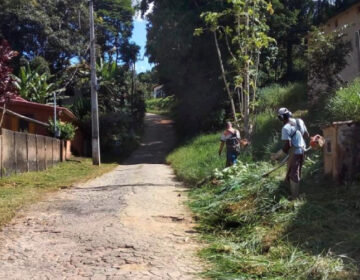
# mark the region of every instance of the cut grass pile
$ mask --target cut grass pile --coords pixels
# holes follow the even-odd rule
[[[103,164],[99,167],[93,166],[91,159],[77,158],[74,160],[60,163],[52,168],[45,171],[28,173],[7,177],[0,180],[0,226],[2,226],[13,218],[19,209],[30,204],[40,200],[49,192],[58,190],[61,188],[67,188],[76,183],[83,182],[101,175],[115,168],[116,164]]]
[[[191,207],[199,220],[199,230],[209,245],[200,252],[201,256],[209,261],[213,265],[203,274],[213,279],[360,279],[359,265],[360,257],[360,205],[360,190],[358,185],[339,187],[326,184],[321,177],[321,160],[318,155],[313,155],[313,160],[307,160],[304,171],[305,181],[302,187],[303,197],[295,201],[288,200],[288,186],[283,183],[284,169],[271,177],[265,179],[260,176],[274,166],[269,163],[263,162],[240,162],[236,167],[214,172],[215,180],[199,188],[191,189]],[[176,151],[169,157],[176,172],[181,174],[180,178],[192,183],[195,174],[202,176],[208,175],[215,166],[220,169],[224,162],[209,160],[199,169],[197,157],[203,159],[203,153],[208,153],[206,147],[216,147],[219,139],[214,136],[212,145],[210,136],[202,136]],[[209,140],[204,147],[204,151],[200,150],[205,139]]]

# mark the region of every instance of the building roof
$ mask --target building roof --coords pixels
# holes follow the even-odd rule
[[[21,97],[17,95],[11,95],[5,98],[3,95],[0,99],[0,105],[4,106],[4,103],[13,105],[30,107],[35,109],[38,110],[42,110],[46,111],[53,112],[54,108],[54,107],[50,105],[33,102],[26,100]],[[75,115],[68,109],[64,107],[57,106],[57,108],[56,109],[59,115],[63,114],[67,115],[70,119],[76,120],[77,119]]]

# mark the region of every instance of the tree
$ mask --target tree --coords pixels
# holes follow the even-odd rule
[[[298,80],[304,77],[305,68],[301,69],[304,73],[300,73],[294,69],[294,63],[301,61],[305,61],[305,50],[302,45],[302,41],[311,29],[314,19],[314,10],[315,8],[314,1],[310,0],[273,0],[272,3],[274,11],[273,15],[269,16],[267,21],[269,26],[269,35],[274,38],[277,42],[278,51],[277,58],[270,67],[276,71],[275,75],[272,79],[278,82],[279,80],[288,81]]]
[[[45,104],[52,98],[54,93],[62,93],[65,89],[58,88],[55,83],[48,82],[51,78],[50,74],[46,72],[39,74],[38,69],[31,69],[30,64],[26,67],[21,67],[18,76],[13,75],[14,84],[18,91],[21,97],[27,100],[34,102]]]
[[[309,40],[309,47],[307,52],[307,56],[309,72],[309,83],[311,86],[309,94],[311,105],[317,104],[323,97],[327,98],[341,86],[344,82],[340,75],[341,71],[347,66],[347,57],[351,50],[352,49],[351,42],[346,39],[346,33],[343,32],[346,27],[342,28],[344,29],[334,31],[328,34],[326,34],[318,29],[314,29]]]
[[[3,40],[0,45],[0,96],[1,98],[5,98],[16,93],[16,89],[13,83],[13,79],[12,74],[13,69],[9,65],[11,60],[19,54],[15,51],[11,50],[9,43],[7,41]]]
[[[272,5],[265,1],[259,0],[229,0],[230,7],[218,12],[204,12],[202,16],[213,35],[218,56],[223,79],[228,97],[230,101],[235,122],[237,122],[236,111],[234,100],[235,91],[240,91],[241,108],[239,112],[243,114],[244,122],[244,128],[246,137],[250,137],[251,132],[250,123],[250,106],[251,101],[255,101],[257,84],[258,71],[260,60],[260,56],[262,49],[267,48],[274,40],[266,34],[268,27],[266,24],[266,12],[272,14],[273,10]],[[219,44],[218,33],[223,36],[228,51],[230,56],[230,61],[227,66],[234,72],[231,84],[227,80],[224,62]],[[201,33],[203,29],[197,29],[197,34]],[[230,90],[232,84],[234,91]]]
[[[147,16],[149,20],[147,42],[147,54],[151,63],[155,64],[160,84],[164,84],[166,92],[175,96],[178,101],[175,110],[175,117],[177,129],[185,136],[190,134],[197,133],[201,130],[218,129],[223,126],[225,115],[225,109],[229,108],[224,94],[223,83],[219,78],[221,74],[218,63],[213,39],[210,33],[197,37],[193,36],[195,28],[202,25],[201,13],[222,6],[221,2],[212,0],[200,1],[186,0],[182,1],[166,0],[144,0],[141,4],[144,13],[150,2],[154,4],[153,12]]]
[[[134,10],[132,6],[131,0],[97,0],[95,3],[96,13],[98,18],[97,23],[98,30],[97,33],[97,41],[102,47],[103,54],[107,54],[111,58],[115,51],[115,60],[118,64],[122,61],[127,62],[126,46],[130,45],[129,40],[132,34],[133,26],[132,18],[134,14]]]
[[[3,1],[0,12],[0,37],[5,38],[9,41],[12,47],[20,52],[20,54],[30,60],[37,56],[43,56],[49,63],[51,68],[55,70],[63,69],[71,58],[82,53],[86,50],[88,26],[88,11],[86,1],[83,0],[74,2],[70,0],[65,0],[57,1],[47,0],[25,1],[17,0],[15,1]]]

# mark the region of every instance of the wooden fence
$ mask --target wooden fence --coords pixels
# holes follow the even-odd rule
[[[17,132],[4,129],[1,129],[0,142],[0,161],[1,177],[9,176],[9,175],[33,171],[40,171],[51,167],[63,159],[62,153],[63,145],[60,140],[53,138],[39,135]]]

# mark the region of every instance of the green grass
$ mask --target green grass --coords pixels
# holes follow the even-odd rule
[[[334,97],[332,97],[329,103],[328,108],[330,112],[332,120],[341,121],[351,120],[360,121],[360,79],[356,79],[355,81],[351,83],[348,87],[341,89],[336,92]]]
[[[16,214],[19,209],[37,201],[41,200],[44,196],[50,192],[69,187],[76,183],[83,182],[101,175],[115,168],[116,164],[103,164],[99,167],[93,166],[90,159],[76,158],[74,160],[60,163],[52,168],[45,171],[20,174],[4,178],[0,180],[0,226],[2,226],[11,220]]]
[[[276,112],[281,107],[289,107],[287,108],[294,111],[305,108],[307,104],[307,89],[305,84],[301,83],[290,83],[286,85],[276,84],[262,88],[258,94],[258,101],[257,108],[260,113],[267,110],[273,110]]]
[[[345,187],[338,187],[326,182],[322,176],[322,160],[319,155],[313,154],[304,167],[304,181],[301,188],[304,193],[300,200],[292,201],[288,200],[289,193],[287,184],[283,183],[284,169],[265,179],[260,176],[274,166],[266,162],[241,162],[236,167],[219,171],[224,163],[220,160],[215,158],[218,145],[218,134],[198,137],[177,150],[168,157],[179,177],[189,183],[195,182],[212,173],[215,179],[199,188],[193,188],[190,193],[191,200],[190,205],[196,216],[199,224],[198,229],[208,246],[199,253],[201,257],[209,261],[210,265],[204,273],[205,277],[215,279],[360,279],[359,263],[360,259],[360,188],[358,184]],[[215,168],[219,169],[214,172],[210,171]]]
[[[176,104],[175,97],[173,96],[169,96],[165,98],[150,99],[146,100],[146,111],[149,113],[157,114],[162,115],[171,116],[172,113]]]
[[[189,184],[195,184],[211,174],[214,169],[224,167],[226,160],[225,151],[221,157],[218,154],[221,132],[212,134],[203,135],[190,141],[184,146],[177,149],[168,156],[167,160],[173,167],[178,178]]]

